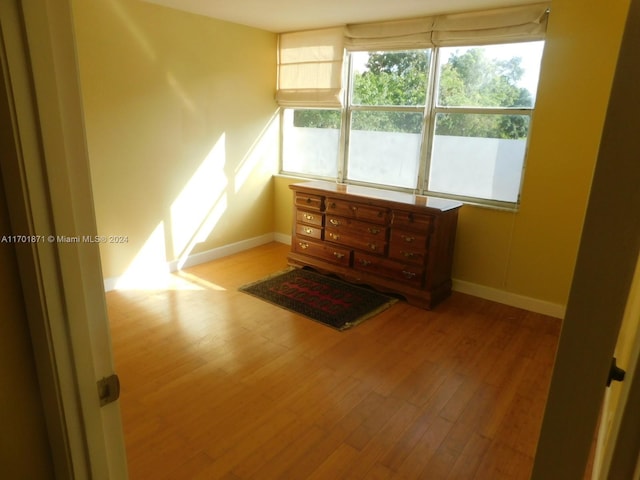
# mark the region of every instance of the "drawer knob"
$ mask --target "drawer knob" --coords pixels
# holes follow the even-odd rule
[[[412,272],[404,270],[403,269],[402,273],[405,278],[410,279],[414,278],[416,275],[416,273],[414,272]]]
[[[369,227],[368,230],[369,233],[373,234],[377,234],[381,231],[377,228]]]
[[[340,221],[332,218],[331,220],[330,218],[330,223],[335,226],[339,226],[340,225]]]
[[[312,228],[305,227],[304,230],[304,232],[308,234],[312,234],[313,230]]]
[[[371,250],[377,250],[377,245],[373,243],[369,243],[368,245]]]
[[[405,258],[413,258],[416,254],[413,252],[402,252]]]
[[[359,263],[363,266],[367,266],[371,265],[372,262],[368,260],[364,259],[359,259]]]
[[[307,205],[308,204],[311,204],[312,203],[312,199],[308,197],[306,200]]]
[[[314,218],[314,216],[313,215],[305,214],[303,216],[304,219],[309,220],[313,220]]]
[[[411,236],[402,235],[403,240],[408,243],[410,243],[414,241],[415,239],[415,237]]]
[[[337,252],[333,252],[333,254],[336,258],[341,259],[345,257],[345,254],[343,253]]]
[[[298,244],[301,249],[303,249],[303,250],[308,248],[309,246],[309,244],[308,243],[300,242]]]
[[[330,232],[329,236],[334,239],[337,240],[339,240],[340,236],[339,234],[335,234],[331,232]]]

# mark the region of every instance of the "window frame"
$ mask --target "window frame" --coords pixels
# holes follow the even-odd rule
[[[531,128],[535,104],[530,107],[479,107],[457,106],[439,106],[437,102],[441,75],[441,49],[447,47],[433,46],[428,48],[400,49],[404,51],[431,51],[429,70],[426,80],[426,97],[424,105],[366,105],[352,104],[354,72],[353,53],[393,52],[399,49],[367,49],[347,51],[344,69],[345,87],[343,97],[340,134],[337,163],[337,182],[358,185],[368,186],[423,195],[457,200],[469,204],[510,211],[518,211],[520,204],[523,183],[528,154]],[[458,114],[505,115],[517,115],[529,117],[529,129],[527,133],[517,198],[514,202],[435,191],[429,189],[429,178],[431,169],[437,114]],[[353,113],[358,111],[392,111],[408,113],[422,113],[423,117],[417,174],[415,188],[409,188],[348,179],[351,121]],[[492,45],[510,45],[515,43],[544,42],[544,40],[532,40],[525,42],[500,42],[478,45],[468,44],[460,48],[480,48]],[[316,176],[282,170],[283,159],[281,154],[280,173],[310,178],[321,178]],[[290,107],[294,109],[312,109],[315,107]]]

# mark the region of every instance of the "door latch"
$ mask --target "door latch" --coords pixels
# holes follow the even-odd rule
[[[607,387],[609,387],[612,381],[616,381],[621,382],[624,380],[626,371],[617,366],[616,360],[613,356],[607,381]]]
[[[97,382],[98,395],[100,402],[100,407],[116,401],[119,397],[120,393],[120,383],[117,374],[113,374],[108,377],[103,378]]]

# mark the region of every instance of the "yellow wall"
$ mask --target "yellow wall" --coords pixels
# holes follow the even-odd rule
[[[100,2],[75,0],[78,47],[99,234],[129,236],[127,245],[101,245],[104,277],[121,276],[139,252],[164,262],[272,232],[291,234],[290,179],[270,177],[277,169],[276,105],[273,100],[275,84],[275,36],[269,33],[131,0]],[[520,208],[517,214],[467,205],[461,210],[454,264],[454,279],[563,306],[567,300],[593,170],[628,0],[611,1],[604,10],[597,2],[554,0],[549,26]],[[199,180],[189,182],[197,170]]]
[[[101,244],[104,277],[122,276],[137,256],[136,265],[144,258],[157,265],[182,258],[188,255],[273,232],[273,189],[270,178],[277,168],[277,123],[274,97],[275,83],[276,38],[274,34],[132,0],[74,0],[73,4],[98,231],[101,236],[122,235],[127,237],[124,244]]]
[[[604,9],[599,2],[576,0],[553,0],[523,187],[520,212],[514,213],[466,205],[460,211],[453,275],[455,279],[559,305],[566,305],[593,171],[596,159],[616,60],[629,1],[623,0],[610,1]],[[280,233],[290,233],[290,211],[283,209],[276,212],[286,217],[275,220]],[[276,198],[286,199],[286,186],[294,181],[283,177],[276,184]]]
[[[533,297],[564,304],[567,300],[593,171],[595,165],[620,43],[629,4],[628,0],[609,1],[605,9],[600,2],[574,0],[553,0],[539,93],[531,139],[520,213],[516,217],[505,285],[506,289]]]

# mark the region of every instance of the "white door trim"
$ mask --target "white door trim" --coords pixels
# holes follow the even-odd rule
[[[592,480],[621,478],[630,479],[637,479],[640,474],[638,470],[638,463],[640,459],[640,411],[638,407],[640,400],[640,331],[637,324],[640,320],[640,256],[636,268],[629,301],[626,310],[621,335],[630,336],[624,340],[630,344],[630,351],[622,352],[624,359],[618,358],[618,366],[626,370],[625,377],[621,384],[613,383],[611,388],[620,388],[619,398],[615,410],[610,413],[606,400],[603,410],[603,424],[600,429]],[[606,414],[611,415],[609,426],[606,418]]]
[[[98,248],[97,244],[57,242],[57,236],[96,235],[96,229],[76,56],[71,0],[3,0],[0,4],[1,54],[3,84],[11,113],[11,128],[15,142],[1,161],[13,232],[36,240],[16,245],[42,398],[55,468],[56,478],[127,479],[126,461],[118,401],[101,408],[95,381],[114,372]]]

